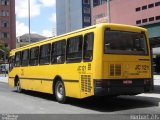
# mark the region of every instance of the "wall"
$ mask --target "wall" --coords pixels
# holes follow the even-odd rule
[[[56,0],[56,11],[57,27],[57,35],[63,34],[67,32],[72,32],[70,31],[76,30],[82,28],[82,0]]]
[[[2,35],[0,34],[0,43],[5,44],[3,45],[8,46],[9,49],[12,49],[16,47],[16,29],[15,20],[16,22],[15,17],[15,0],[9,0],[9,5],[1,5],[1,0],[0,3],[0,13],[2,10],[6,10],[9,11],[9,16],[0,16],[0,24],[1,26],[1,22],[4,21],[4,20],[9,22],[9,26],[4,28],[5,27],[0,26],[0,33],[1,33],[6,32],[4,33],[9,33],[9,37],[7,38],[2,38]]]
[[[160,14],[158,11],[160,11],[160,6],[155,7],[151,8],[147,8],[146,10],[143,10],[136,12],[136,8],[139,7],[143,7],[141,6],[152,4],[150,3],[160,2],[160,0],[111,0],[110,2],[110,6],[111,22],[114,23],[126,24],[133,25],[137,25],[136,22],[138,20],[140,20],[156,16],[159,16]],[[92,21],[93,19],[92,23],[95,24],[94,21],[94,17],[99,14],[107,14],[107,7],[106,2],[105,4],[98,6],[92,9]],[[148,24],[148,23],[147,21],[147,23],[144,24]],[[150,23],[152,23],[153,22],[149,22]],[[154,22],[156,21],[152,21]],[[141,25],[140,23],[139,25]]]

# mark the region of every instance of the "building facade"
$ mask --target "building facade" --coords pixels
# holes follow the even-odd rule
[[[160,12],[157,11],[160,11],[160,0],[133,0],[110,0],[110,18],[112,23],[126,24],[140,26],[147,28],[149,31],[149,37],[153,40],[151,40],[152,45],[158,45],[153,43],[152,42],[152,41],[156,41],[157,38],[159,42],[160,41],[158,37],[160,36],[160,34],[156,31],[159,30],[160,30]],[[96,21],[98,21],[98,19],[106,18],[107,16],[107,6],[106,2],[102,2],[104,3],[99,5],[93,8],[92,11],[92,24],[96,24]],[[106,22],[108,21],[103,21]],[[153,39],[154,38],[156,39]]]
[[[16,47],[16,27],[15,18],[16,20],[15,15],[15,0],[0,0],[0,44],[3,44],[4,46],[10,48],[8,49],[12,49]]]
[[[16,48],[24,46],[30,44],[29,41],[28,37],[29,39],[29,34],[25,34],[21,36],[19,36],[17,37],[16,46]],[[30,34],[30,42],[32,43],[40,41],[45,39],[47,38],[43,36],[38,34]]]
[[[140,26],[148,29],[151,47],[153,48],[154,60],[153,58],[154,66],[154,71],[160,73],[160,11],[160,0],[110,0],[110,21],[113,23],[125,24],[132,25]],[[107,22],[107,6],[107,2],[103,1],[105,2],[99,2],[99,5],[92,8],[92,24],[97,24],[100,22]],[[100,1],[102,0],[98,0]]]
[[[91,25],[91,1],[89,0],[56,0],[56,10],[57,30],[57,35],[63,34],[69,32],[82,28],[86,27]]]

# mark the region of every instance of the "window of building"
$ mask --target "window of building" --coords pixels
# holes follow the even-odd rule
[[[143,6],[142,5],[142,10],[146,10],[147,9],[147,5]]]
[[[1,5],[9,5],[9,0],[1,0]]]
[[[89,25],[84,25],[83,28],[89,27]]]
[[[6,43],[5,42],[5,47],[8,48],[8,44]]]
[[[148,8],[153,8],[154,6],[154,4],[150,4],[149,3]]]
[[[28,66],[29,60],[29,50],[24,50],[23,52],[22,50],[21,58],[22,60],[21,65],[24,66]]]
[[[90,14],[91,13],[90,8],[84,7],[83,11],[84,11],[85,14]]]
[[[145,23],[149,21],[146,19],[142,19],[142,23]]]
[[[86,4],[90,4],[90,0],[83,0],[83,3]]]
[[[67,62],[80,62],[82,58],[82,45],[83,37],[81,36],[76,36],[78,37],[69,38],[67,41],[67,55],[66,56]]]
[[[50,54],[51,48],[51,44],[45,44],[47,45],[42,45],[40,48],[40,64],[42,65],[51,63],[50,62]]]
[[[160,6],[160,2],[156,2],[155,5],[156,6]]]
[[[106,0],[101,0],[101,4],[103,4],[108,1]]]
[[[20,66],[21,62],[21,52],[17,52],[15,55],[15,66],[18,67]]]
[[[137,9],[136,7],[136,12],[140,11],[141,9],[139,6]]]
[[[152,21],[154,21],[154,17],[150,17],[149,19],[150,23]]]
[[[66,40],[63,40],[55,42],[52,44],[52,63],[58,64],[56,63],[60,64],[65,62],[65,58],[66,48]]]
[[[93,5],[94,7],[100,4],[100,1],[98,0],[93,0]]]
[[[156,16],[156,20],[160,20],[160,16]]]
[[[1,12],[1,16],[9,16],[9,11],[7,10],[2,10]]]
[[[141,24],[141,20],[137,20],[136,23],[137,24]]]
[[[31,66],[35,66],[38,65],[38,61],[39,51],[39,47],[35,47],[35,48],[30,49],[30,58],[29,63]]]
[[[91,61],[92,61],[93,57],[93,52],[94,38],[94,33],[89,33],[84,36],[84,41],[83,54],[83,60],[88,62]]]
[[[90,23],[90,17],[86,16],[84,16],[84,22],[86,23]]]
[[[98,19],[104,17],[105,15],[106,14],[102,13],[97,15],[93,18],[95,19]]]
[[[2,21],[1,24],[1,26],[5,28],[9,27],[9,22],[7,21]]]
[[[2,38],[7,39],[10,37],[9,33],[5,32],[3,32],[2,34],[1,32]]]

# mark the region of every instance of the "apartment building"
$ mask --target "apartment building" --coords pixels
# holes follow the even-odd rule
[[[15,48],[16,44],[16,27],[15,18],[16,20],[15,15],[15,0],[0,0],[0,44],[3,44],[4,46],[10,48],[8,49],[12,49]]]

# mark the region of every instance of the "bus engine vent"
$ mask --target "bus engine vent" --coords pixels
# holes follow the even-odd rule
[[[91,92],[91,75],[81,75],[81,88],[82,92]]]
[[[121,71],[122,69],[121,64],[110,64],[110,76],[121,76]]]

